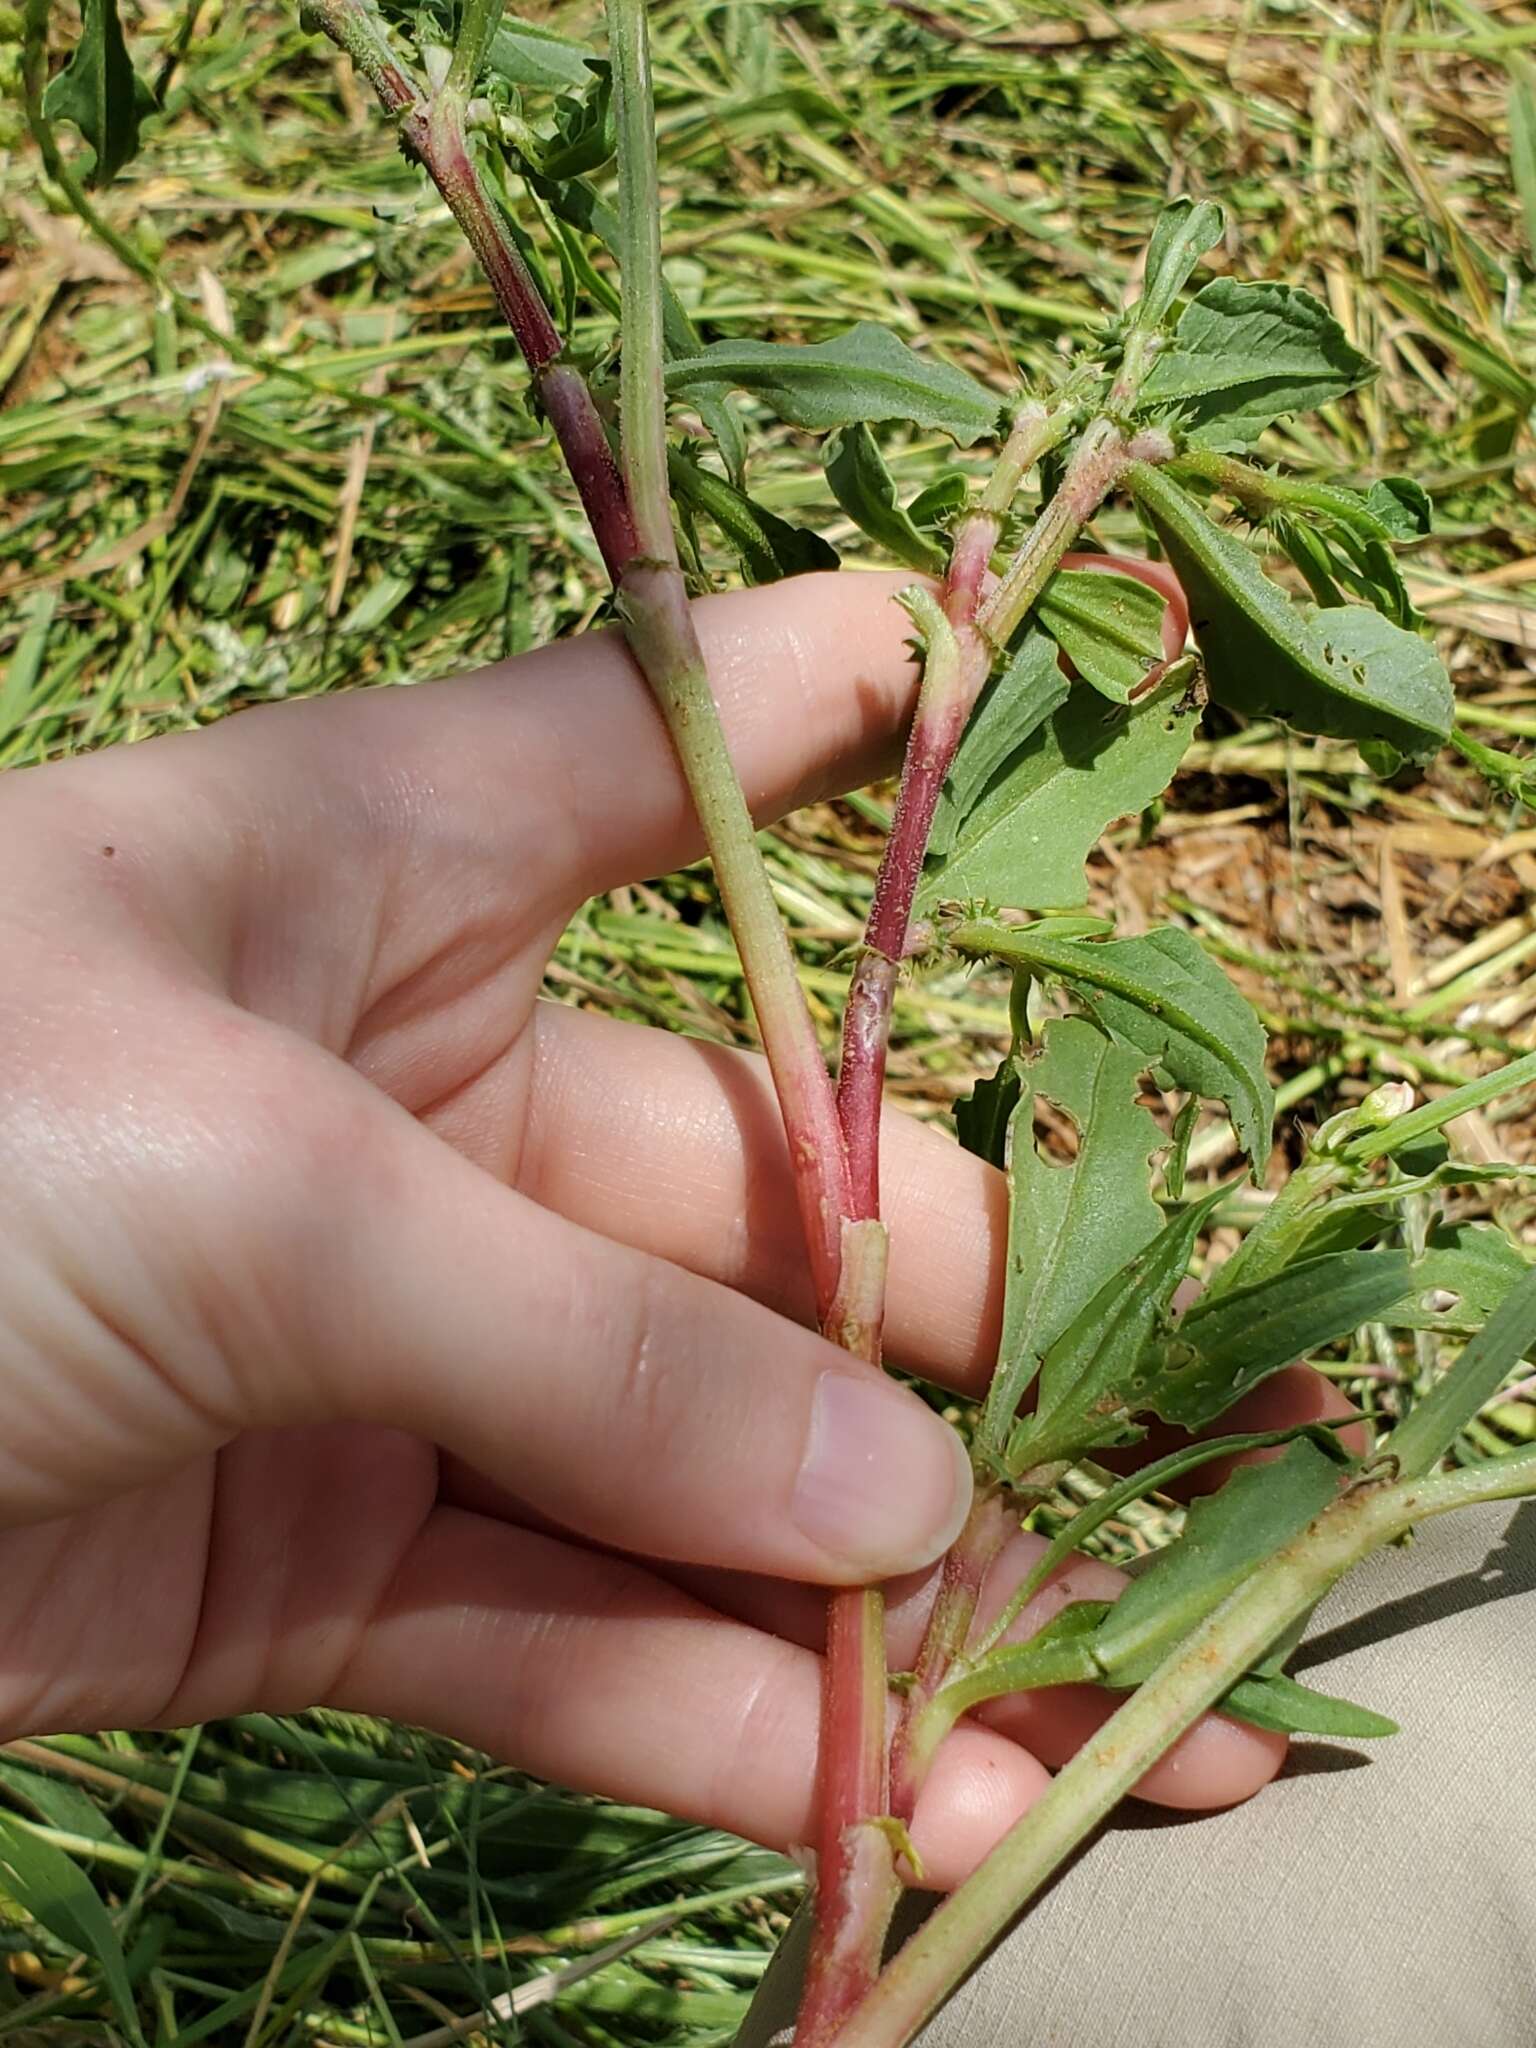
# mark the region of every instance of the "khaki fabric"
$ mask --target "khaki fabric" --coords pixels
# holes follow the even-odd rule
[[[1427,1525],[1409,1548],[1377,1554],[1330,1595],[1290,1668],[1309,1683],[1367,1704],[1402,1722],[1400,1735],[1364,1746],[1298,1741],[1284,1775],[1244,1808],[1189,1820],[1130,1807],[1091,1844],[919,2037],[923,2048],[1367,2048],[1536,2048],[1536,1501],[1466,1510]],[[770,1972],[737,2048],[778,2048],[791,2015],[804,1933],[798,1920]]]

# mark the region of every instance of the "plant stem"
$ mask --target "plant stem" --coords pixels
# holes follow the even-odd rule
[[[1419,1502],[1416,1489],[1366,1483],[1341,1496],[1301,1537],[1274,1555],[1175,1650],[1072,1760],[972,1878],[946,1901],[886,1969],[851,2019],[834,2037],[833,2048],[903,2048],[1022,1907],[1174,1741],[1242,1675],[1354,1562],[1408,1528]]]
[[[662,711],[699,813],[726,913],[742,959],[786,1127],[821,1319],[826,1322],[837,1300],[844,1220],[848,1215],[846,1162],[833,1091],[757,842],[755,827],[730,757],[678,564],[667,485],[662,340],[659,203],[645,13],[642,0],[609,0],[608,15],[620,164],[622,313],[621,438],[624,478],[634,516],[635,546],[620,571],[620,607],[630,644]]]
[[[910,1689],[903,1700],[891,1756],[891,1813],[906,1825],[911,1822],[932,1755],[932,1746],[922,1741],[925,1711],[944,1685],[955,1662],[965,1651],[985,1577],[1016,1523],[996,1491],[978,1491],[969,1519],[944,1562],[939,1591],[923,1640]]]
[[[823,2048],[876,1981],[885,1934],[901,1890],[890,1832],[879,1824],[888,1811],[884,1605],[879,1589],[857,1589],[830,1600],[818,1762],[816,1913],[804,1991],[795,2034],[796,2048]]]
[[[404,151],[427,171],[486,273],[499,307],[528,363],[535,397],[549,418],[611,578],[616,582],[639,547],[628,503],[606,433],[584,378],[573,366],[561,362],[561,338],[504,217],[480,175],[469,148],[465,124],[467,86],[459,76],[474,41],[494,31],[493,10],[474,0],[448,78],[436,92],[426,96],[399,60],[372,0],[305,0],[304,21],[344,49],[397,124]]]
[[[937,804],[969,713],[990,669],[994,649],[976,626],[981,588],[1005,518],[1027,470],[1070,428],[1071,414],[1032,403],[1022,407],[979,504],[959,525],[939,603],[925,599],[927,652],[923,682],[909,737],[890,835],[885,848],[845,1015],[838,1107],[847,1146],[855,1214],[872,1217],[879,1215],[879,1121],[897,970],[906,950],[912,908]]]
[[[449,89],[466,96],[474,91],[505,10],[505,0],[463,0],[452,61],[447,80]]]

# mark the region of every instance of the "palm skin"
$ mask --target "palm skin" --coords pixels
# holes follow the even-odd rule
[[[13,777],[0,794],[0,850],[10,884],[0,914],[0,1386],[11,1423],[0,1451],[0,1734],[161,1724],[326,1702],[434,1726],[541,1774],[791,1844],[809,1830],[822,1585],[893,1575],[892,1656],[908,1656],[970,1485],[947,1432],[906,1392],[858,1374],[805,1326],[811,1309],[781,1133],[760,1062],[537,1001],[549,949],[583,898],[695,857],[698,829],[659,721],[618,639],[602,634],[460,681],[249,713],[213,730]],[[894,578],[841,576],[703,601],[699,625],[747,794],[763,820],[886,770],[916,685]],[[894,1236],[889,1335],[896,1360],[962,1389],[983,1385],[997,1328],[1003,1190],[997,1175],[914,1123],[888,1118],[884,1193]],[[950,1739],[926,1791],[914,1833],[934,1882],[954,1883],[1034,1796],[1104,1703],[1072,1688],[995,1708]],[[1244,1797],[1278,1768],[1280,1740],[1208,1718],[1151,1777],[1147,1794],[1196,1807]],[[1244,1404],[1245,1422],[1338,1411],[1323,1381],[1293,1370]],[[1115,1574],[1082,1560],[1031,1609],[1115,1591]],[[1039,1545],[1018,1537],[993,1576],[997,1601]]]

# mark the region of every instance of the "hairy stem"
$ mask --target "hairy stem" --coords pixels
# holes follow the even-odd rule
[[[879,1123],[891,1016],[899,964],[906,951],[911,911],[939,798],[968,716],[991,666],[994,649],[976,625],[983,584],[1008,511],[1029,468],[1068,431],[1071,415],[1032,403],[1022,407],[981,500],[957,530],[944,586],[923,624],[927,643],[924,678],[907,746],[891,831],[884,852],[845,1015],[838,1107],[848,1149],[850,1179],[856,1215],[879,1215]]]
[[[890,1831],[880,1824],[888,1811],[886,1714],[887,1704],[883,1597],[877,1589],[858,1589],[832,1597],[829,1612],[818,1759],[816,1915],[795,2039],[796,2048],[823,2048],[873,1985],[879,1972],[884,1938],[901,1889]]]

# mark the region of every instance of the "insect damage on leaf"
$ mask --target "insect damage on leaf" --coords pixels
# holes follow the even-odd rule
[[[1129,487],[1150,520],[1189,597],[1192,626],[1213,698],[1252,715],[1277,716],[1303,731],[1385,744],[1407,759],[1426,760],[1445,741],[1451,728],[1453,701],[1447,673],[1430,643],[1370,608],[1351,606],[1306,609],[1295,604],[1265,574],[1250,549],[1234,533],[1213,524],[1193,497],[1164,472],[1138,462],[1129,470]]]

